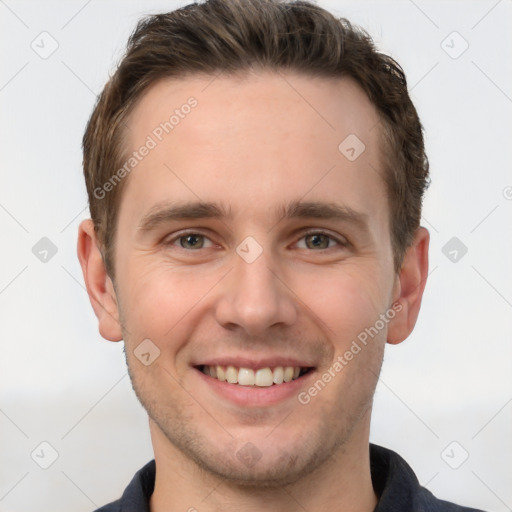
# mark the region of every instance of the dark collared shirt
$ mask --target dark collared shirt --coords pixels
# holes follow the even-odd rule
[[[370,444],[370,458],[372,483],[379,500],[374,512],[482,512],[475,509],[463,507],[449,502],[437,499],[430,491],[420,486],[415,474],[407,463],[396,453],[388,449]],[[155,475],[155,462],[154,459],[137,472],[120,499],[95,511],[98,512],[150,512],[149,505],[149,499],[154,489]]]

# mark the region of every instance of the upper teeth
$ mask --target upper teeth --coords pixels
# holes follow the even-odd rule
[[[247,386],[253,386],[268,387],[274,384],[281,384],[284,382],[289,382],[299,377],[301,371],[301,367],[281,366],[275,367],[273,370],[269,367],[262,368],[255,370],[247,368],[230,366],[225,367],[221,366],[210,366],[206,365],[202,367],[202,372],[221,381],[226,381],[233,384],[237,384]]]

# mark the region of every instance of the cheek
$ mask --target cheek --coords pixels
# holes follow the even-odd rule
[[[380,315],[386,312],[388,306],[387,299],[390,292],[384,279],[379,280],[379,274],[370,265],[361,267],[347,264],[330,275],[315,279],[318,284],[311,293],[308,305],[315,312],[322,324],[327,326],[324,331],[334,350],[333,359],[320,369],[319,379],[328,380],[327,391],[316,401],[320,417],[336,416],[341,421],[351,416],[351,421],[356,421],[371,402],[380,371],[388,326],[380,320]]]
[[[122,277],[122,282],[129,283],[121,292],[122,317],[125,321],[124,326],[128,333],[126,342],[130,344],[138,343],[145,338],[153,340],[161,349],[176,351],[179,347],[171,340],[186,340],[195,325],[194,319],[204,307],[205,299],[218,280],[217,273],[200,273],[197,268],[183,269],[176,270],[160,262],[156,264],[143,259],[131,266]]]
[[[298,295],[326,328],[326,335],[338,343],[350,343],[364,329],[374,325],[380,314],[385,312],[388,305],[389,288],[376,270],[369,265],[351,264],[347,262],[328,273],[323,270],[311,272],[309,276],[303,277],[299,281],[313,283],[307,287],[302,286],[302,290]]]

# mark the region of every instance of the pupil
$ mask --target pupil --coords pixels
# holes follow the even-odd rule
[[[311,247],[324,249],[327,248],[328,244],[328,240],[326,236],[322,235],[310,235],[309,239]]]
[[[188,235],[182,239],[181,245],[185,248],[194,247],[200,246],[200,236],[198,235]]]

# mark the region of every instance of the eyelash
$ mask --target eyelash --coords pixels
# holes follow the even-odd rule
[[[311,231],[304,232],[298,240],[299,241],[304,239],[309,236],[314,235],[319,235],[328,237],[330,240],[335,242],[338,246],[346,248],[350,246],[350,242],[343,237],[339,238],[334,236],[331,234],[321,230],[309,230]],[[191,235],[196,235],[201,236],[209,240],[215,245],[211,239],[205,234],[198,231],[189,230],[180,233],[167,242],[166,241],[166,245],[175,245],[184,251],[193,252],[195,249],[187,249],[180,247],[178,243],[180,239],[184,238]],[[320,249],[316,252],[326,251],[335,247],[329,247],[325,249]],[[312,248],[308,250],[314,251]],[[197,252],[199,249],[196,249]]]

